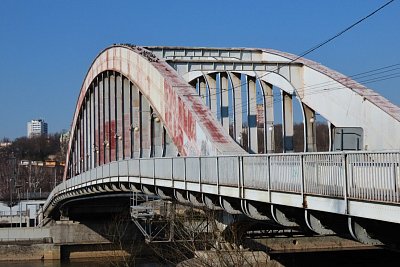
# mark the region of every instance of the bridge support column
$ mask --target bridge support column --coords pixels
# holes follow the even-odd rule
[[[198,79],[198,84],[199,92],[198,92],[201,98],[203,103],[206,105],[208,105],[207,100],[208,99],[207,94],[207,88],[205,78],[202,76],[201,75]]]
[[[304,120],[304,136],[305,136],[304,140],[304,144],[305,152],[313,152],[317,151],[316,144],[316,127],[315,114],[314,110],[313,110],[303,103],[302,105]]]
[[[216,74],[208,74],[206,75],[205,76],[206,82],[208,85],[209,90],[210,94],[209,103],[209,107],[215,118],[217,118],[217,99],[216,80]]]
[[[141,143],[141,157],[148,158],[151,156],[151,144],[152,140],[151,125],[151,108],[146,98],[141,94],[140,95],[141,109],[140,113],[141,117],[141,122],[140,133],[142,138]]]
[[[221,121],[223,128],[227,131],[225,132],[229,133],[229,94],[228,89],[229,91],[228,81],[228,77],[226,73],[220,73],[220,93],[221,91],[220,100],[220,105]]]
[[[264,107],[264,120],[263,124],[264,124],[265,147],[266,153],[272,153],[275,151],[274,142],[274,106],[273,89],[272,85],[267,83],[263,81],[261,81],[261,86],[264,93],[264,97],[263,101]]]
[[[160,119],[157,114],[152,114],[151,118],[152,136],[152,143],[151,141],[152,147],[152,153],[151,153],[153,157],[162,157],[163,150],[162,147],[162,135],[163,127],[161,122]]]
[[[138,88],[134,85],[132,85],[132,121],[131,130],[133,131],[132,138],[133,136],[132,142],[133,142],[132,146],[133,158],[137,158],[141,157],[141,132],[140,134],[141,128],[141,113],[140,115],[141,107],[140,94]]]
[[[241,86],[242,88],[241,81],[241,75],[239,74],[233,73],[229,73],[230,77],[231,83],[233,90],[232,95],[233,93],[233,99],[232,103],[233,107],[234,125],[234,140],[241,145],[242,138],[243,124],[242,119],[243,121],[243,110],[242,99]]]
[[[247,85],[248,95],[247,99],[248,119],[248,152],[251,153],[258,153],[258,149],[257,126],[257,101],[256,82],[255,78],[248,76],[247,77]]]
[[[115,107],[116,113],[116,124],[115,137],[114,135],[116,146],[116,160],[120,160],[124,158],[124,133],[123,124],[124,126],[123,117],[123,111],[124,113],[123,106],[123,80],[121,75],[117,75],[116,78],[116,90],[115,95],[116,109]]]
[[[293,119],[293,107],[292,96],[283,91],[281,92],[282,96],[282,117],[283,121],[282,125],[283,129],[283,146],[284,152],[293,152],[293,136],[294,132]]]
[[[123,113],[123,139],[122,143],[124,153],[123,156],[124,159],[133,157],[132,156],[132,131],[132,126],[131,128],[132,122],[131,105],[131,95],[132,93],[131,88],[132,90],[130,83],[128,79],[124,78],[123,81],[123,92],[122,90],[123,98],[123,109],[122,107]]]

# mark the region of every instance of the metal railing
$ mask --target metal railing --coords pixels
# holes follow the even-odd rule
[[[398,203],[400,199],[399,193],[400,179],[400,151],[393,152],[349,152],[327,153],[302,153],[234,156],[194,157],[131,159],[106,164],[76,176],[57,186],[50,195],[48,202],[54,197],[68,189],[81,185],[86,185],[94,180],[110,181],[116,177],[136,177],[157,180],[157,179],[177,181],[182,181],[188,184],[207,184],[220,187],[220,186],[265,191],[276,191],[294,194],[316,195],[329,197],[355,199],[369,201]]]

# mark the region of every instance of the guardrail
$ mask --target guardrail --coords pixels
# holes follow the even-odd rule
[[[94,180],[105,179],[112,177],[138,177],[142,179],[177,181],[194,184],[204,184],[242,188],[247,188],[264,191],[276,191],[296,194],[315,195],[339,198],[359,199],[369,201],[398,203],[400,199],[399,193],[400,179],[400,151],[392,152],[349,152],[327,153],[303,153],[233,156],[197,157],[130,159],[106,164],[76,176],[59,185],[52,191],[44,208],[48,206],[50,200],[64,190],[80,185],[89,183]]]

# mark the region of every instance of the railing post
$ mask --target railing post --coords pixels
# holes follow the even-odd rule
[[[398,177],[397,177],[399,173],[398,168],[399,168],[400,160],[400,153],[396,153],[397,155],[397,162],[395,159],[393,165],[394,172],[394,184],[395,202],[398,203],[399,201],[398,184]]]
[[[268,185],[269,201],[271,204],[271,156],[269,155],[267,155],[267,176],[268,182],[267,180]]]
[[[171,182],[173,190],[175,188],[174,179],[174,158],[171,158],[171,166],[172,164],[171,169]]]
[[[139,168],[138,173],[139,175],[138,179],[139,177],[140,187],[142,185],[142,181],[141,166],[141,160],[142,159],[138,158],[138,170]]]
[[[155,180],[155,170],[156,166],[155,168],[156,163],[156,159],[154,158],[151,159],[153,163],[152,166],[153,164],[153,185],[155,186],[156,185]]]
[[[187,175],[186,166],[187,168],[186,163],[186,157],[183,158],[184,162],[184,178],[185,190],[187,193]]]
[[[345,214],[347,214],[349,213],[348,206],[349,208],[348,201],[348,180],[347,163],[347,154],[343,153],[342,163],[343,167],[343,178],[344,182],[343,187],[343,193],[345,204]]]
[[[201,177],[202,171],[201,173],[202,165],[202,161],[200,156],[199,159],[199,190],[201,194],[202,190],[201,181]]]
[[[218,195],[219,195],[219,158],[217,155],[216,168],[216,173],[217,171],[216,175],[217,179],[216,183]]]
[[[239,196],[242,200],[244,197],[244,169],[243,156],[239,156],[238,159],[238,180],[239,192]]]
[[[301,194],[303,202],[302,204],[303,208],[307,208],[307,201],[305,195],[305,185],[304,168],[304,156],[302,153],[300,156],[300,162],[301,166],[300,170],[301,180]]]

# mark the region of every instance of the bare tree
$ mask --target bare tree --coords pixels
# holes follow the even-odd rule
[[[132,266],[136,266],[138,259],[142,252],[144,247],[144,241],[142,237],[136,231],[132,231],[133,224],[128,214],[115,214],[104,226],[104,237],[112,243],[111,256],[106,258],[111,266],[116,266],[127,267]]]
[[[164,229],[168,229],[169,235],[168,242],[156,243],[158,242],[149,243],[159,257],[174,265],[183,266],[230,266],[281,266],[276,262],[272,261],[267,254],[261,251],[254,251],[244,247],[243,230],[236,226],[224,227],[216,220],[218,212],[206,209],[202,209],[185,206],[177,206],[175,214],[170,217],[169,224],[171,224]]]

